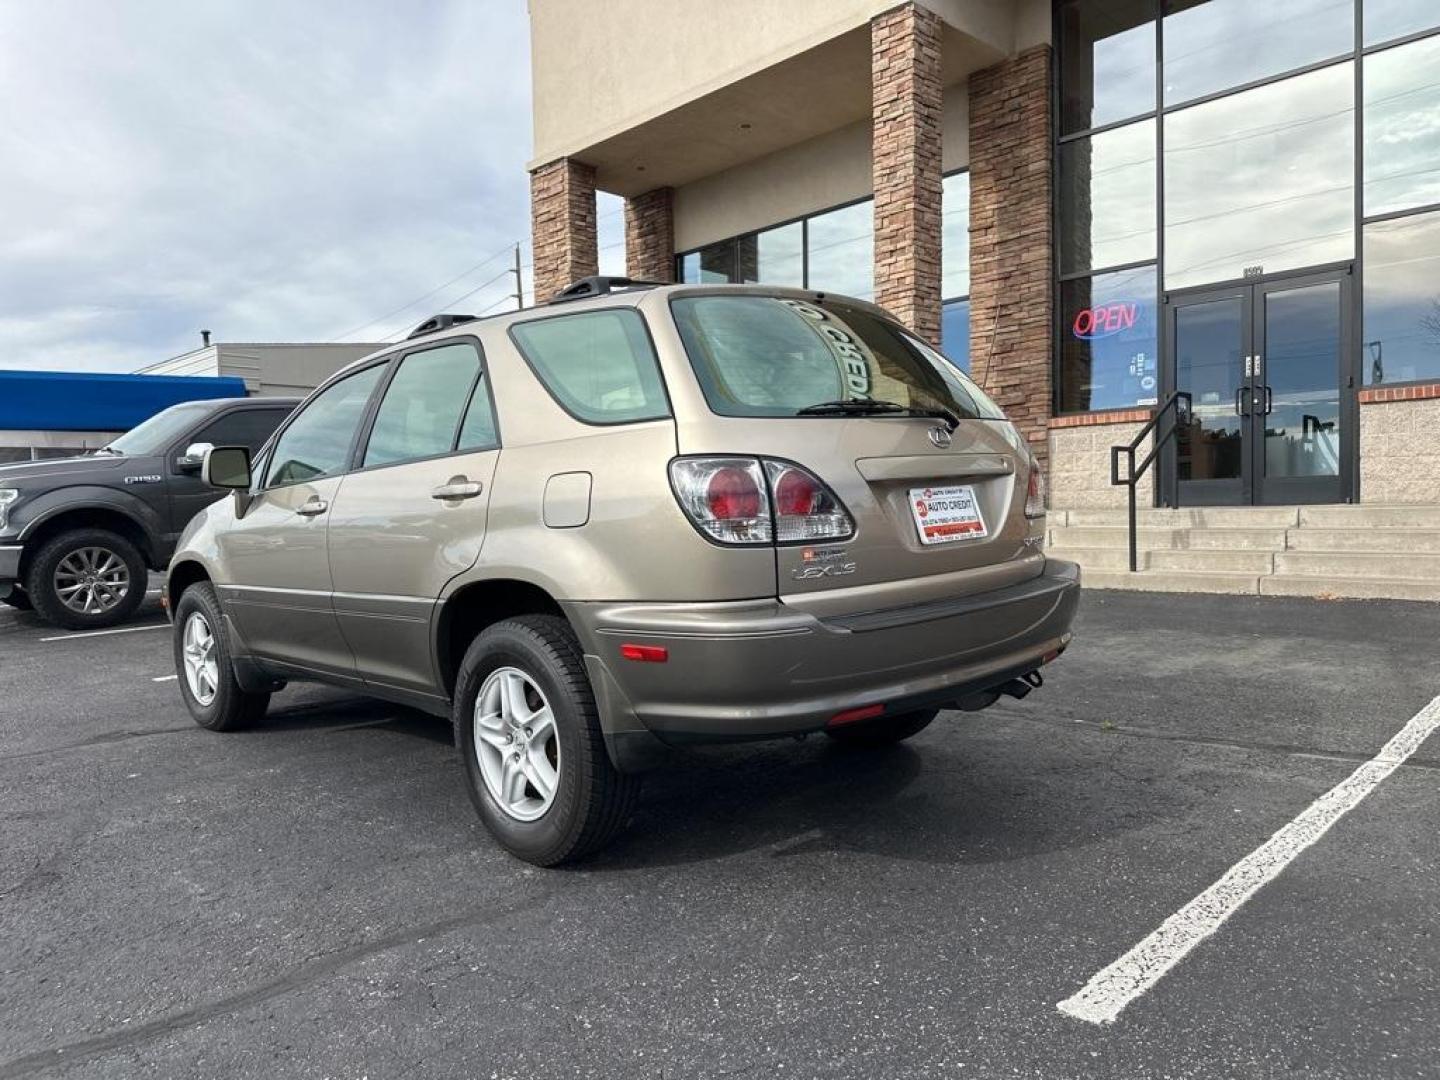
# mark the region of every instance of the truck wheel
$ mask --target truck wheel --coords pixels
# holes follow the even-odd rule
[[[198,726],[217,732],[234,731],[253,724],[264,716],[269,702],[270,694],[247,692],[240,687],[234,675],[229,644],[219,604],[212,585],[202,582],[187,588],[174,610],[173,651],[182,699]]]
[[[939,709],[926,709],[893,716],[880,716],[873,719],[826,729],[826,733],[837,742],[846,745],[876,747],[900,742],[917,734],[929,726],[939,713]]]
[[[116,533],[100,529],[79,529],[58,535],[44,544],[32,559],[25,575],[24,591],[36,611],[45,621],[74,631],[111,627],[129,618],[143,601],[147,584],[147,565],[135,545]]]
[[[639,779],[616,771],[605,747],[596,705],[575,636],[564,619],[547,615],[528,615],[500,622],[484,630],[469,647],[459,670],[452,714],[471,799],[485,825],[500,844],[517,857],[541,867],[573,861],[604,846],[627,822],[638,794]]]

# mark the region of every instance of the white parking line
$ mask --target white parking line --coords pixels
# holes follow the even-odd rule
[[[163,624],[120,628],[106,630],[74,633],[40,638],[40,642],[54,642],[101,636],[155,630],[170,629],[168,622]]]
[[[1145,993],[1200,943],[1210,936],[1259,889],[1272,880],[1411,756],[1440,725],[1440,696],[1421,710],[1371,759],[1326,793],[1167,920],[1131,950],[1095,975],[1080,991],[1056,1005],[1065,1014],[1094,1024],[1112,1024],[1127,1005]]]
[[[174,681],[178,679],[177,673],[168,675],[152,678],[151,682],[159,683],[163,682]]]

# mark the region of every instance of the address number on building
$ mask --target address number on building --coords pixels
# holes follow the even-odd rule
[[[930,545],[985,538],[988,534],[972,487],[967,485],[909,489],[911,510],[922,544]]]

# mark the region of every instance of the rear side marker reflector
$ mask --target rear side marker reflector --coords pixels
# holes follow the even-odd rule
[[[827,726],[838,726],[865,720],[880,716],[884,713],[885,707],[882,703],[843,711],[836,714],[829,720]]]
[[[646,662],[658,662],[662,663],[668,661],[668,649],[662,646],[631,644],[621,644],[620,650],[621,658],[628,660]]]

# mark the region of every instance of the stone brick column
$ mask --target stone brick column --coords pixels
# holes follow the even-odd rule
[[[598,274],[598,259],[594,168],[569,158],[562,158],[537,168],[531,172],[531,198],[534,295],[536,302],[544,302],[577,279]]]
[[[1045,44],[969,76],[969,143],[971,186],[971,372],[1017,424],[1042,463],[1047,457],[1047,422],[1052,406],[1052,344],[1053,340],[1051,52]]]
[[[893,312],[923,338],[938,343],[940,337],[941,211],[941,19],[930,9],[911,3],[876,16],[871,23],[872,53],[872,163],[874,202],[874,274],[876,302]]]
[[[673,188],[661,187],[625,200],[625,248],[627,276],[635,279],[669,283],[675,280],[674,269]]]

